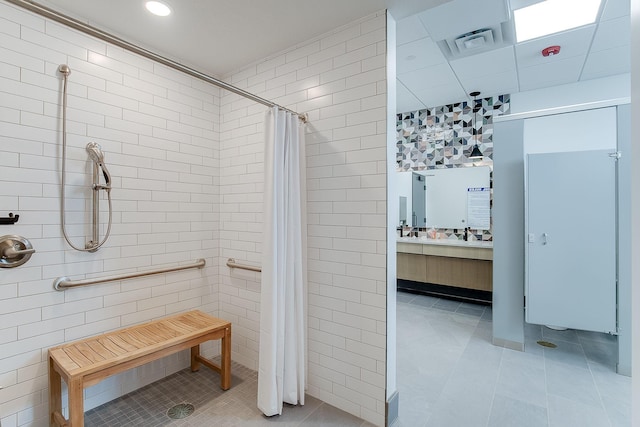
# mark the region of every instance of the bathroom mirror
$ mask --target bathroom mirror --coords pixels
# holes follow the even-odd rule
[[[426,227],[462,229],[468,227],[475,229],[489,229],[490,191],[490,167],[486,166],[437,169],[424,171],[426,182]]]
[[[406,225],[421,227],[460,229],[467,227],[474,229],[489,229],[490,223],[490,166],[476,166],[471,167],[434,169],[419,171],[398,172],[397,182],[399,195],[405,216],[400,212],[400,218],[406,218]],[[416,183],[424,189],[420,194],[416,193],[419,189]]]

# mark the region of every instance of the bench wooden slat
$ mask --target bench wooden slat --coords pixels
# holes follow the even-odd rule
[[[202,327],[202,325],[207,324],[204,322],[200,321],[196,318],[193,316],[185,316],[185,317],[182,321],[188,325],[196,329]]]
[[[91,360],[86,357],[77,347],[73,346],[74,347],[69,347],[62,350],[67,354],[67,355],[80,369],[84,366],[91,364]]]
[[[95,353],[99,355],[105,359],[108,359],[118,355],[118,354],[111,351],[100,343],[97,339],[92,341],[88,341],[87,344]]]
[[[165,327],[161,324],[156,324],[152,325],[149,325],[143,329],[144,333],[163,340],[175,338],[178,334],[172,331]]]
[[[65,344],[49,349],[49,389],[50,421],[51,425],[68,425],[72,427],[83,427],[83,392],[84,388],[98,383],[107,377],[182,350],[191,348],[191,370],[197,371],[201,363],[221,374],[221,387],[226,391],[230,386],[231,323],[196,310],[110,332],[94,337]],[[199,347],[201,343],[213,339],[222,339],[222,359],[220,367],[199,355]],[[61,413],[61,379],[67,382],[69,399],[69,422],[67,423]]]
[[[80,365],[79,365],[72,359],[69,356],[64,350],[65,349],[57,349],[53,351],[53,352],[58,363],[64,366],[68,369],[76,369],[80,368]]]
[[[119,336],[111,335],[99,339],[103,339],[106,341],[110,341],[114,343],[114,345],[116,345],[128,351],[133,351],[139,349],[140,347],[126,341]]]
[[[77,344],[76,347],[83,355],[93,363],[101,362],[108,359],[97,353],[90,347],[86,341],[82,342]]]
[[[121,340],[131,345],[131,346],[135,348],[129,351],[133,351],[132,352],[140,349],[145,347],[146,345],[144,342],[136,338],[135,336],[123,333],[120,334],[116,336],[113,336],[113,338]]]
[[[175,338],[175,337],[179,335],[176,331],[173,331],[173,330],[166,327],[162,327],[165,325],[153,324],[155,325],[149,325],[147,329],[152,332],[156,335],[160,336],[165,339]]]
[[[100,338],[96,340],[98,342],[106,348],[116,355],[119,355],[124,354],[128,351],[126,349],[119,345],[111,339],[109,338]]]
[[[189,333],[193,331],[193,328],[191,328],[183,322],[168,321],[165,323],[167,323],[181,334]]]
[[[130,330],[122,334],[126,334],[126,335],[138,340],[143,343],[145,347],[154,345],[158,343],[158,341],[155,337],[149,336],[145,334],[142,328],[138,330]]]

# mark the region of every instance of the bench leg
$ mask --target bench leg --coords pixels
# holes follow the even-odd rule
[[[70,427],[84,427],[84,419],[83,384],[82,379],[73,379],[69,381],[68,388],[69,417]]]
[[[229,326],[225,331],[223,338],[221,340],[221,384],[221,388],[224,390],[228,390],[231,386],[231,327]]]
[[[61,414],[62,409],[61,398],[62,400],[61,387],[61,376],[55,369],[53,359],[49,357],[48,371],[49,391],[49,423],[51,427],[54,427],[58,425],[55,417],[56,412]]]
[[[200,368],[200,363],[198,359],[200,355],[200,345],[195,345],[197,346],[191,347],[191,371],[194,372],[198,371]]]

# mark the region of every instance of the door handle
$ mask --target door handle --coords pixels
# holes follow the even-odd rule
[[[547,245],[548,241],[548,233],[543,233],[542,236],[542,245]]]

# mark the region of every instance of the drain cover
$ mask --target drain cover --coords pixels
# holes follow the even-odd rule
[[[167,417],[174,419],[180,419],[185,418],[189,416],[193,413],[195,408],[192,404],[182,403],[183,404],[178,404],[170,408],[167,412]]]
[[[558,346],[555,344],[547,341],[539,340],[541,341],[537,341],[537,345],[538,344],[545,347],[551,348],[555,348]]]

